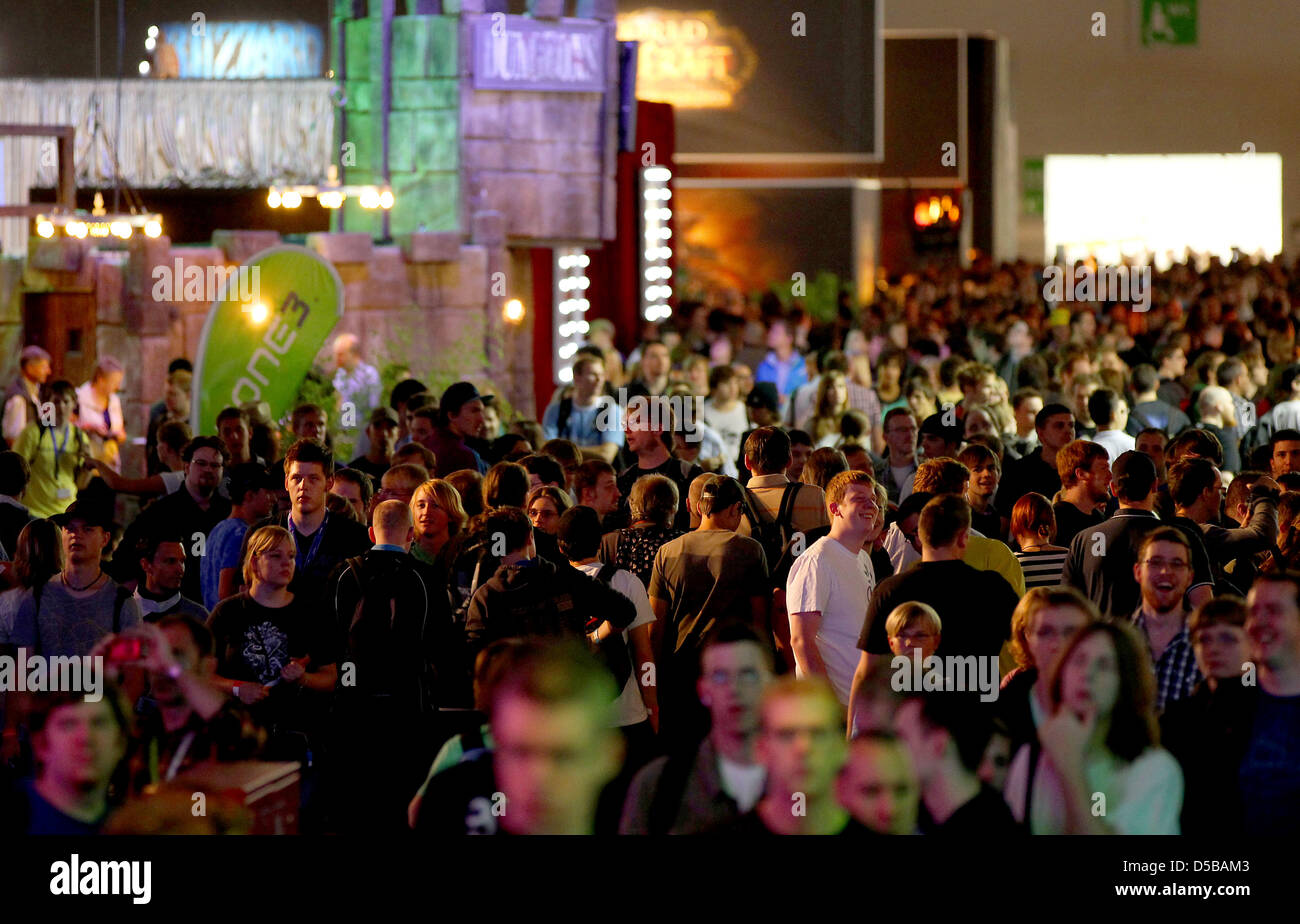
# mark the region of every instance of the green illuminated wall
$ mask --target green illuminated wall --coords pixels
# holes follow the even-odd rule
[[[458,15],[398,15],[392,21],[392,110],[389,116],[389,170],[396,201],[389,221],[393,235],[419,230],[459,231],[459,154]],[[342,167],[348,183],[381,183],[383,179],[382,149],[383,25],[381,18],[349,19],[351,0],[338,0],[334,30],[343,22],[346,69],[343,143],[355,144],[355,165]],[[348,200],[343,209],[346,230],[381,234],[382,216]],[[333,68],[340,73],[336,49]]]

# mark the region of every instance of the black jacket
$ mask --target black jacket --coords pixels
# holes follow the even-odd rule
[[[473,655],[493,641],[504,638],[536,636],[585,638],[589,619],[604,619],[621,631],[636,619],[635,607],[630,600],[611,588],[567,564],[559,566],[540,558],[500,567],[491,579],[477,590],[470,604],[465,630],[468,645]]]
[[[182,539],[187,559],[181,589],[182,595],[192,600],[203,600],[200,577],[200,541],[196,535],[201,532],[203,545],[216,524],[229,517],[232,502],[214,493],[207,510],[201,509],[183,484],[179,490],[155,501],[142,511],[126,530],[116,549],[109,571],[112,577],[120,583],[139,582],[143,576],[140,571],[136,547],[141,540],[155,532],[175,533]]]
[[[438,584],[433,570],[407,554],[374,548],[361,555],[343,561],[330,579],[331,605],[343,654],[341,660],[352,662],[356,668],[355,683],[339,687],[340,695],[386,695],[428,712],[439,706],[470,706],[470,673],[461,632],[453,625],[445,587]]]

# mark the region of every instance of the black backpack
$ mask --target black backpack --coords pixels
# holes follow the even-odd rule
[[[360,594],[344,631],[345,652],[340,661],[351,661],[356,667],[356,686],[339,687],[340,693],[347,695],[392,697],[426,715],[436,711],[434,670],[424,656],[429,606],[428,599],[418,615],[412,612],[415,607],[402,605],[397,596],[402,584],[391,572],[375,574],[376,568],[365,569],[365,555],[347,559],[343,573],[352,570],[357,576]],[[425,585],[417,572],[410,576]]]
[[[795,498],[802,485],[798,482],[790,482],[785,486],[775,519],[769,519],[766,509],[746,486],[743,490],[743,508],[751,528],[751,537],[760,543],[764,550],[769,575],[782,557],[783,551],[793,538],[793,511]]]

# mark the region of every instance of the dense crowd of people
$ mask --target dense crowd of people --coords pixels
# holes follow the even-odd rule
[[[111,682],[98,702],[71,691],[5,693],[1,827],[17,833],[86,833],[166,828],[167,797],[202,763],[255,759],[299,764],[304,832],[739,834],[1291,833],[1300,830],[1300,358],[1292,300],[1300,296],[1300,264],[1209,261],[1153,273],[1152,305],[1046,302],[1040,265],[982,263],[888,280],[871,305],[816,317],[771,295],[684,304],[623,356],[608,323],[594,322],[571,373],[533,419],[502,420],[496,398],[463,381],[436,392],[407,377],[386,395],[354,336],[335,341],[330,382],[338,405],[295,407],[285,441],[263,407],[227,407],[209,436],[190,432],[188,362],[175,361],[141,430],[150,457],[141,478],[123,474],[122,364],[103,357],[85,385],[51,380],[51,356],[28,346],[5,398],[0,476],[0,538],[7,589],[0,597],[0,653],[24,657],[102,656]],[[345,406],[362,425],[348,433],[336,425]]]

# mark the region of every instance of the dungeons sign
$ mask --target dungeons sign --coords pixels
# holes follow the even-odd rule
[[[592,23],[547,23],[524,17],[495,14],[476,19],[473,24],[474,88],[490,90],[520,90],[603,93],[605,89],[605,62],[607,54],[607,32],[601,25]]]

